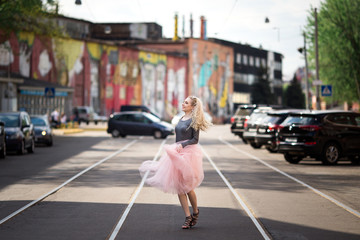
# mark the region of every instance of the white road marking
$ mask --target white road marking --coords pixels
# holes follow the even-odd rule
[[[135,192],[130,199],[129,203],[123,214],[117,224],[110,236],[109,239],[110,240],[114,240],[116,237],[126,219],[136,199],[140,193],[145,183],[145,181],[149,173],[149,171],[147,171],[142,179],[141,183],[138,186]],[[160,146],[160,147],[157,153],[153,159],[152,161],[157,161],[157,160],[166,141],[166,139],[165,139]]]
[[[328,195],[307,184],[300,180],[288,174],[269,164],[259,158],[237,148],[228,142],[219,137],[218,139],[225,144],[237,151],[257,161],[270,168],[279,173],[308,188],[317,194],[326,199],[330,201],[354,215],[359,218],[360,218],[360,213],[357,211],[349,207],[335,199]]]
[[[210,163],[219,175],[230,190],[239,203],[253,222],[265,240],[270,240],[269,236],[267,234],[262,226],[258,221],[252,212],[247,206],[236,191],[231,185],[229,182],[217,167],[210,157],[209,156],[202,147],[201,147],[204,154]]]
[[[0,221],[0,225],[4,223],[17,215],[22,212],[29,208],[51,195],[55,193],[63,187],[77,178],[95,167],[101,164],[122,152],[132,145],[139,140],[133,140],[133,141],[124,146],[124,147],[105,158],[101,160],[89,167],[75,175],[57,187],[40,197],[21,208],[4,218]]]

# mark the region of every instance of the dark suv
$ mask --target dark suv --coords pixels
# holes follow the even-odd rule
[[[280,110],[268,112],[267,115],[262,122],[262,123],[258,125],[257,130],[255,137],[255,144],[260,145],[264,145],[268,151],[272,153],[277,152],[278,147],[277,142],[277,131],[279,128],[281,123],[287,118],[290,113],[295,112],[300,112],[301,110],[294,109],[288,110]]]
[[[231,131],[233,134],[239,136],[245,143],[247,142],[243,139],[244,125],[246,120],[250,118],[251,113],[257,108],[257,105],[253,105],[255,104],[251,105],[239,105],[235,113],[231,118]]]
[[[341,157],[348,157],[354,163],[359,164],[360,148],[360,113],[345,111],[310,111],[312,112],[293,113],[289,115],[281,125],[278,133],[279,143],[279,152],[284,154],[285,160],[291,163],[297,163],[305,157],[309,156],[321,161],[325,164],[336,164]]]
[[[260,107],[256,109],[255,109],[252,114],[251,114],[249,119],[246,119],[245,123],[244,124],[244,128],[243,139],[248,143],[254,148],[259,148],[263,145],[255,142],[255,137],[257,133],[257,129],[258,125],[262,124],[264,119],[266,118],[268,112],[269,112],[273,109],[270,107]]]

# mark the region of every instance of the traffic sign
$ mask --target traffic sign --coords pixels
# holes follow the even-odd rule
[[[45,97],[54,98],[55,96],[55,88],[46,87],[45,90],[44,95],[45,93]]]
[[[332,85],[321,85],[321,96],[332,96]]]

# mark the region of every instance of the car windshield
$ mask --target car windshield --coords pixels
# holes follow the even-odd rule
[[[153,122],[160,122],[161,120],[153,115],[151,114],[146,114],[146,117],[152,121]]]
[[[46,123],[44,119],[40,118],[31,117],[31,122],[32,122],[34,126],[46,126]]]
[[[267,114],[265,113],[258,112],[256,113],[251,114],[250,119],[249,118],[248,123],[253,123],[262,121],[263,118],[267,116]]]
[[[281,117],[279,116],[274,116],[268,115],[268,116],[264,118],[263,123],[266,124],[275,124],[279,121]]]
[[[320,122],[320,118],[315,116],[304,116],[298,115],[300,116],[288,116],[281,125],[285,125],[284,126],[293,124],[300,125],[308,125],[319,124]]]
[[[235,114],[237,116],[247,116],[251,114],[253,110],[254,109],[248,108],[238,108]]]
[[[19,117],[20,116],[14,115],[0,115],[0,121],[4,122],[5,123],[5,127],[19,127],[19,122],[20,124]]]

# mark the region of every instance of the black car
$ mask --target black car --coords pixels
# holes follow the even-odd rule
[[[47,115],[30,115],[31,121],[34,126],[35,136],[35,143],[39,144],[45,144],[49,146],[53,146],[53,134]]]
[[[157,114],[152,110],[148,107],[144,105],[122,105],[120,108],[120,112],[130,111],[134,111],[143,112],[149,113],[158,118],[161,119],[158,114]]]
[[[112,114],[111,113],[108,123],[108,127],[107,132],[111,134],[114,137],[125,137],[128,135],[137,135],[154,136],[155,139],[161,138],[165,138],[169,135],[174,135],[174,128],[171,124],[162,121],[158,118],[149,113],[141,112],[121,112]]]
[[[6,144],[5,127],[5,123],[0,121],[0,158],[5,158],[6,156]]]
[[[255,109],[251,115],[250,114],[250,118],[245,121],[244,126],[244,131],[243,136],[244,140],[248,143],[254,148],[259,148],[263,145],[255,142],[255,137],[257,133],[257,128],[260,123],[261,125],[263,121],[267,115],[268,112],[272,110],[272,108],[270,107],[260,107],[256,109]]]
[[[280,110],[268,112],[267,115],[262,122],[262,123],[257,126],[257,131],[255,137],[255,144],[260,145],[264,145],[268,151],[272,153],[277,152],[278,147],[277,142],[277,132],[279,128],[281,123],[285,120],[290,113],[295,112],[299,112],[302,110],[292,109],[290,110]]]
[[[7,151],[15,151],[19,154],[24,154],[26,149],[29,153],[33,153],[35,148],[35,137],[34,128],[31,122],[30,117],[27,112],[23,111],[19,112],[0,113],[0,121],[5,122],[6,146]]]
[[[253,104],[252,105],[248,104],[250,105],[239,105],[234,115],[230,118],[231,125],[230,129],[233,134],[239,136],[246,144],[246,142],[243,137],[244,127],[245,121],[249,119],[251,114],[253,111],[253,110],[257,108],[257,105]]]
[[[288,116],[281,125],[278,135],[279,139],[279,152],[284,154],[285,160],[291,163],[297,163],[307,156],[320,160],[325,164],[336,164],[341,157],[348,157],[354,163],[359,164],[360,148],[360,113],[345,111],[310,111],[312,112],[293,113]]]

